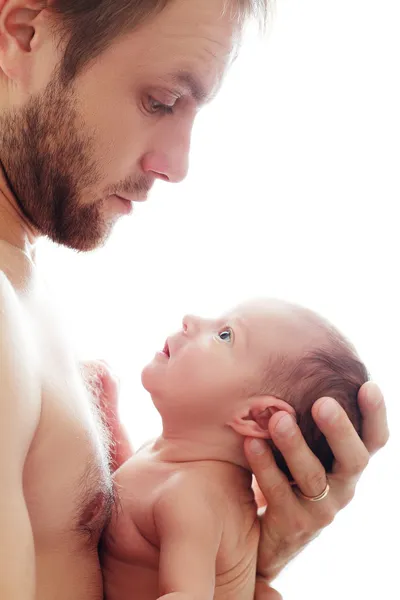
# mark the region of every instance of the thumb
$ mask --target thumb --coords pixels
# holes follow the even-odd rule
[[[255,600],[283,600],[281,594],[267,584],[263,580],[258,580],[256,584]]]

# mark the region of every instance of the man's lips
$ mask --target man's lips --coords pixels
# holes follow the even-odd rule
[[[135,189],[130,192],[126,192],[116,193],[117,196],[122,199],[132,203],[137,202],[145,202],[148,198],[148,196],[155,183],[154,179],[146,179],[146,180],[137,185],[136,189]]]
[[[117,194],[116,194],[118,198],[127,202],[133,203],[136,202],[145,202],[148,198],[148,192],[144,192],[141,196],[136,195],[135,197],[129,197],[125,195]]]

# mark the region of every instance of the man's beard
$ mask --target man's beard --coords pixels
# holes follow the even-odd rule
[[[43,93],[30,99],[24,107],[0,116],[0,159],[10,188],[22,213],[41,235],[47,236],[55,242],[80,251],[93,250],[105,242],[113,225],[113,221],[105,219],[101,211],[105,198],[109,195],[134,191],[140,193],[148,190],[149,184],[143,179],[135,181],[130,178],[111,188],[100,198],[82,201],[83,191],[101,180],[98,166],[92,158],[95,146],[94,137],[84,133],[87,128],[77,112],[73,86],[63,86],[55,75]]]

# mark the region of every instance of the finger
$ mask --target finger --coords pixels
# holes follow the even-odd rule
[[[96,359],[95,363],[100,363],[106,367],[107,369],[111,370],[110,364],[104,359]]]
[[[372,455],[384,446],[387,442],[389,438],[389,431],[387,417],[387,413],[383,395],[379,387],[374,382],[368,382],[362,386],[359,392],[358,399],[360,409],[363,417],[362,428],[362,439],[368,451]]]
[[[291,514],[298,504],[297,499],[293,491],[287,478],[277,465],[271,450],[265,441],[257,439],[246,438],[245,443],[245,454],[251,469],[255,476],[259,487],[265,499],[268,506],[283,516],[286,514]]]
[[[92,375],[98,372],[100,367],[100,366],[97,361],[93,360],[89,360],[91,361],[85,361],[81,363],[80,364],[81,371],[86,375]]]
[[[90,370],[94,369],[95,371],[103,369],[104,367],[108,367],[108,365],[104,360],[100,359],[88,359],[90,360],[85,360],[81,362],[81,365],[84,369],[89,368]]]
[[[120,385],[120,381],[117,375],[109,369],[105,369],[100,375],[102,385],[104,394],[108,397],[111,398],[117,397],[118,395]]]
[[[81,371],[85,382],[90,388],[95,395],[101,394],[103,386],[104,381],[110,373],[110,371],[107,364],[102,361],[98,360],[88,360],[81,363]]]
[[[254,595],[255,600],[283,600],[281,595],[276,590],[272,588],[262,579],[257,579],[255,593],[255,597]]]
[[[253,479],[252,486],[255,498],[255,499],[258,509],[262,509],[266,506],[267,502],[259,486],[255,477]]]
[[[360,476],[366,467],[369,461],[369,454],[364,444],[357,433],[345,411],[336,401],[331,398],[321,398],[316,402],[312,408],[312,415],[317,425],[326,438],[336,460],[334,467],[333,472],[348,483],[356,481]]]
[[[327,480],[325,470],[321,463],[309,447],[304,438],[298,426],[288,413],[278,412],[270,419],[270,430],[271,436],[275,444],[282,454],[296,483],[304,495],[309,496],[316,496],[322,493],[326,487]]]
[[[100,401],[100,397],[102,392],[102,387],[101,374],[103,367],[96,361],[92,360],[83,362],[80,365],[82,378],[87,388],[90,393],[93,400],[97,403]]]
[[[95,360],[84,362],[84,368],[91,378],[93,382],[97,382],[102,389],[97,391],[103,396],[106,396],[103,399],[111,402],[116,401],[119,393],[120,381],[119,377],[115,373],[107,362],[102,359],[97,359]]]
[[[81,366],[85,383],[90,393],[92,399],[100,410],[108,425],[111,426],[112,422],[118,420],[119,379],[114,373],[105,361],[98,359],[83,362]]]
[[[119,379],[115,372],[109,363],[103,359],[98,359],[94,361],[92,361],[92,363],[97,370],[103,375],[109,376],[110,377],[118,381]]]
[[[83,371],[98,375],[102,375],[106,374],[113,378],[119,380],[109,363],[103,359],[92,359],[90,360],[86,360],[81,363],[81,367]]]

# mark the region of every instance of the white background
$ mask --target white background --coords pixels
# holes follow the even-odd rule
[[[286,600],[398,598],[399,540],[399,387],[400,285],[399,276],[400,122],[399,118],[400,4],[397,0],[277,0],[266,39],[251,32],[219,98],[198,119],[193,138],[191,174],[181,186],[157,185],[148,204],[137,209],[134,217],[120,223],[106,248],[92,255],[78,255],[41,241],[38,259],[81,357],[103,357],[112,364],[122,381],[121,414],[136,446],[159,433],[159,420],[139,382],[141,369],[163,345],[167,335],[179,326],[184,313],[215,314],[248,297],[270,295],[300,302],[325,314],[351,338],[386,395],[392,436],[390,444],[375,457],[359,485],[355,501],[335,519],[335,523],[296,560],[275,583]]]

